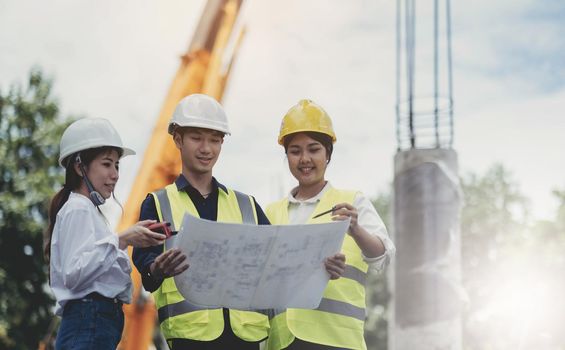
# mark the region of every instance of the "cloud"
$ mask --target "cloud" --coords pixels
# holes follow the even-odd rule
[[[474,9],[470,9],[471,4],[462,4],[463,9],[455,14],[455,28],[454,32],[456,65],[464,69],[491,79],[512,80],[508,88],[513,89],[515,94],[550,93],[563,88],[565,79],[565,66],[562,59],[565,55],[565,41],[563,34],[565,15],[565,5],[560,1],[547,0],[542,2],[536,1],[523,1],[473,2]]]
[[[232,124],[233,135],[227,139],[216,174],[220,181],[253,194],[263,203],[275,199],[292,186],[293,181],[285,167],[283,150],[276,142],[280,121],[285,112],[301,98],[311,98],[323,106],[332,116],[338,137],[335,153],[327,177],[338,187],[361,189],[370,196],[387,189],[392,180],[393,157],[396,150],[395,129],[395,3],[387,1],[256,1],[247,2],[246,15],[247,31],[226,91],[224,102]],[[179,56],[187,49],[205,1],[124,2],[79,0],[46,2],[37,1],[15,2],[0,1],[0,89],[15,81],[25,81],[31,65],[38,64],[55,77],[55,95],[61,100],[63,113],[108,117],[122,133],[124,142],[138,150],[139,156],[124,159],[119,189],[121,198],[126,198],[166,94],[179,64]],[[562,184],[563,163],[557,161],[557,150],[565,148],[565,141],[558,133],[564,98],[563,32],[565,25],[562,0],[485,1],[452,3],[455,93],[455,144],[463,171],[479,171],[500,160],[513,171],[527,195],[536,196]],[[418,22],[429,29],[431,8],[420,3]],[[545,197],[534,202],[547,217],[551,212]],[[430,67],[429,56],[420,60],[420,67]],[[422,53],[429,40],[429,36],[420,42]],[[419,77],[429,75],[420,68]]]

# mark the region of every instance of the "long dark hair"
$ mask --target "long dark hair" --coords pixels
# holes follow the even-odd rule
[[[299,132],[290,134],[284,137],[283,144],[285,151],[285,155],[288,151],[288,148],[290,143],[295,136],[300,133],[304,133],[305,134],[316,141],[320,142],[327,152],[328,158],[327,164],[331,161],[331,157],[333,150],[333,145],[332,138],[328,135],[322,133],[309,131]]]
[[[44,234],[44,254],[48,264],[50,260],[50,250],[52,235],[56,221],[57,215],[60,210],[67,201],[71,192],[76,190],[81,186],[82,178],[77,173],[74,168],[76,153],[65,158],[62,163],[65,164],[65,183],[62,189],[57,192],[53,197],[50,204],[48,213],[49,221],[49,225]],[[105,154],[115,150],[120,158],[123,154],[123,149],[115,147],[105,146],[104,147],[94,148],[80,151],[81,160],[86,167],[100,154]]]

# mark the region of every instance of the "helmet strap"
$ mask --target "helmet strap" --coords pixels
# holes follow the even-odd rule
[[[95,190],[87,175],[79,153],[78,152],[75,158],[75,162],[79,165],[79,167],[83,176],[83,179],[86,185],[89,192],[89,196],[94,205],[97,206],[101,205],[105,203],[105,199],[104,198],[100,193]]]

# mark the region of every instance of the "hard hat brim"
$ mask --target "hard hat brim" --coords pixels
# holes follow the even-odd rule
[[[211,123],[203,123],[195,121],[191,121],[191,122],[182,123],[176,122],[170,123],[168,129],[168,133],[172,135],[173,135],[174,132],[176,128],[182,128],[189,127],[207,129],[221,132],[227,135],[231,135],[231,132],[226,128],[222,126],[214,126],[209,124]]]
[[[113,147],[117,148],[122,149],[123,152],[120,158],[120,159],[127,156],[133,155],[137,154],[135,153],[137,152],[130,148],[116,145],[101,144],[103,145],[93,146],[91,145],[87,148],[83,148],[71,150],[60,155],[58,162],[60,166],[65,167],[65,165],[63,162],[67,157],[78,152],[84,151],[88,149],[90,149],[102,147]]]
[[[278,141],[279,145],[284,145],[284,140],[287,136],[299,133],[311,132],[316,133],[323,134],[328,136],[332,138],[332,143],[335,144],[337,140],[336,135],[328,132],[325,132],[314,130],[310,128],[303,128],[305,129],[301,129],[294,131],[282,134],[279,136]]]

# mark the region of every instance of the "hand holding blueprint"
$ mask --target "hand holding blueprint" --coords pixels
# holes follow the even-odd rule
[[[317,308],[329,279],[323,261],[327,257],[339,252],[349,224],[348,220],[329,223],[304,225],[255,225],[222,223],[201,219],[185,214],[181,228],[172,245],[178,247],[187,255],[190,266],[188,270],[174,277],[177,289],[188,301],[196,305],[210,307],[225,307],[238,309],[305,308]]]

